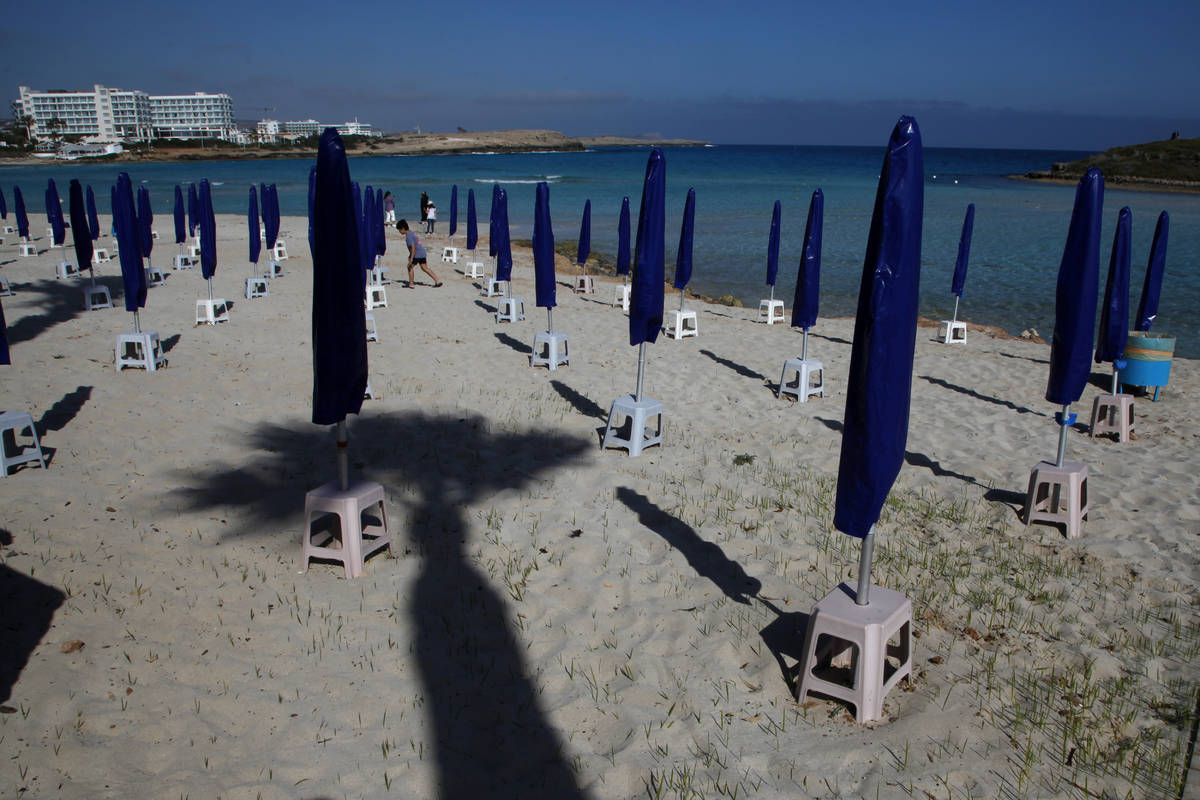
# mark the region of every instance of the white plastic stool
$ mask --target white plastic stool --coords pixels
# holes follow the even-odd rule
[[[380,484],[369,481],[352,481],[346,490],[341,490],[336,483],[329,483],[306,493],[304,539],[302,549],[302,567],[300,574],[306,573],[312,557],[341,562],[347,579],[363,575],[365,559],[385,547],[392,553],[392,536],[388,525],[384,491]],[[313,516],[328,514],[336,518],[338,524],[330,531],[323,526],[313,533]],[[372,510],[378,505],[378,522],[368,519],[364,525],[364,513]],[[323,534],[318,545],[313,539]],[[336,541],[340,546],[330,547]]]
[[[152,236],[152,240],[157,241],[159,238],[159,234],[156,230],[152,230],[151,234]]]
[[[3,233],[7,235],[8,234],[12,234],[16,232],[16,230],[13,226],[9,225],[3,225]]]
[[[12,411],[0,412],[0,476],[7,476],[11,467],[28,462],[37,462],[45,470],[46,465],[32,416],[28,412]],[[32,446],[22,446],[16,440],[16,435],[27,429],[34,440]]]
[[[245,298],[248,299],[269,296],[269,280],[265,277],[248,277],[245,282]]]
[[[505,297],[500,300],[496,314],[496,322],[514,322],[525,319],[525,302],[523,298],[517,297]]]
[[[666,318],[662,327],[663,332],[677,340],[689,336],[698,336],[698,330],[697,313],[692,310],[682,310],[674,309],[666,312]]]
[[[150,371],[155,371],[161,366],[166,366],[166,359],[163,353],[157,332],[143,331],[139,333],[126,333],[118,334],[115,358],[115,364],[117,372],[126,367],[140,367]]]
[[[388,267],[380,265],[372,268],[368,279],[371,284],[378,286],[388,285],[391,283],[390,276],[390,271]]]
[[[83,293],[84,308],[89,311],[93,310],[104,309],[113,307],[110,291],[107,287],[101,284],[84,286]]]
[[[373,313],[367,312],[364,316],[366,328],[366,340],[369,342],[373,341],[378,342],[379,340],[376,321]]]
[[[0,296],[14,296],[9,283],[3,276],[0,276]]]
[[[1042,461],[1035,466],[1031,473],[1025,507],[1025,525],[1038,521],[1065,524],[1067,539],[1080,537],[1083,522],[1088,516],[1088,501],[1087,490],[1088,468],[1083,463],[1065,462],[1061,468],[1048,461]]]
[[[784,313],[784,304],[782,300],[764,299],[760,301],[758,320],[767,322],[766,324],[771,325],[777,322],[783,322],[785,318]]]
[[[19,245],[19,255],[22,257],[31,257],[37,255],[37,247],[31,242],[21,242]]]
[[[198,244],[194,244],[189,247],[189,255],[191,259],[196,260],[200,259],[201,255],[201,248]]]
[[[92,263],[97,265],[112,260],[109,251],[105,248],[98,247],[93,250]]]
[[[178,254],[173,257],[173,266],[174,270],[192,269],[194,265],[192,258],[187,255]]]
[[[947,344],[958,343],[965,343],[967,331],[965,322],[942,320],[943,329],[942,334],[943,342]]]
[[[814,605],[808,622],[802,658],[800,662],[797,701],[802,703],[808,693],[818,692],[855,705],[856,721],[860,724],[882,718],[883,699],[901,679],[911,675],[912,667],[911,629],[912,604],[903,594],[883,587],[871,585],[868,605],[859,605],[855,602],[856,590],[847,583],[843,583]],[[833,680],[841,670],[828,663],[848,650],[852,653],[848,682]],[[897,644],[889,643],[894,636]]]
[[[458,249],[455,247],[445,247],[441,257],[443,262],[454,263],[456,264],[458,260]]]
[[[70,277],[78,276],[81,273],[76,269],[74,264],[68,261],[60,261],[56,264],[55,273],[55,279],[64,279]]]
[[[145,269],[145,273],[147,285],[151,287],[155,287],[164,285],[166,281],[166,276],[162,269],[154,266],[150,266]]]
[[[283,276],[284,273],[281,265],[278,261],[270,260],[265,264],[263,275],[267,278],[275,278]]]
[[[630,302],[630,288],[629,284],[623,284],[615,286],[614,298],[612,304],[614,307],[620,305],[624,311],[628,311]]]
[[[277,240],[272,252],[273,259],[279,261],[288,260],[288,255],[285,243],[281,240]]]
[[[1115,433],[1118,442],[1128,442],[1134,427],[1134,397],[1128,394],[1101,394],[1095,398],[1091,417],[1090,432],[1091,437],[1106,433]]]
[[[808,397],[816,395],[823,397],[823,364],[819,360],[794,358],[786,360],[782,372],[777,396],[782,399],[785,393],[795,395],[797,400],[802,403],[807,401]],[[790,372],[796,372],[796,382],[793,386],[788,383],[787,378]]]
[[[203,324],[214,325],[221,322],[229,322],[228,307],[225,299],[198,299],[196,303],[196,325]]]
[[[485,297],[495,297],[503,295],[505,290],[505,281],[501,281],[494,277],[490,277],[485,281],[480,294]]]
[[[387,302],[386,289],[381,285],[368,285],[366,288],[366,308],[369,310],[379,307],[387,308]]]
[[[628,448],[630,458],[640,455],[644,448],[661,444],[663,425],[663,407],[660,401],[644,397],[639,402],[631,395],[616,399],[611,406],[601,447],[602,451],[611,446]],[[619,432],[622,423],[619,419],[623,416],[629,418],[630,430],[628,438],[621,436]],[[647,421],[653,417],[657,417],[656,430],[648,435],[646,429]]]
[[[364,392],[364,399],[375,399],[375,396],[369,378],[366,385]]]
[[[473,279],[480,279],[483,275],[483,263],[471,261],[467,263],[464,270],[464,278]]]
[[[559,365],[569,364],[568,343],[568,338],[565,333],[549,331],[541,331],[536,334],[530,361],[531,368],[542,365],[547,366],[549,370],[556,370]]]
[[[592,276],[586,275],[578,275],[576,279],[574,290],[576,293],[587,294],[591,294],[595,292],[594,280]]]

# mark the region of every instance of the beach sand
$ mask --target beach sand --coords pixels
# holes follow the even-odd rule
[[[1135,442],[1086,435],[1092,399],[1109,386],[1106,364],[1083,395],[1066,456],[1090,467],[1090,515],[1078,540],[1049,525],[1024,526],[1019,515],[1031,467],[1057,451],[1056,409],[1044,401],[1049,347],[972,332],[966,345],[941,345],[933,328],[918,329],[907,459],[879,524],[874,579],[914,602],[915,674],[886,697],[883,720],[860,726],[842,702],[792,698],[790,680],[811,605],[857,572],[858,542],[830,529],[853,321],[819,319],[808,346],[826,368],[826,395],[801,405],[773,395],[784,360],[800,353],[799,331],[754,322],[755,310],[687,302],[698,313],[699,337],[649,345],[644,392],[665,404],[665,443],[636,458],[597,446],[611,401],[634,390],[637,353],[607,281],[591,296],[574,296],[563,258],[553,327],[569,335],[571,363],[553,372],[528,366],[530,345],[547,318],[534,304],[530,253],[517,252],[513,291],[528,301],[527,321],[498,325],[477,284],[439,258],[444,236],[425,241],[444,287],[389,285],[368,359],[375,396],[349,424],[351,473],[383,484],[397,545],[353,581],[325,562],[299,575],[304,492],[337,477],[332,431],[311,424],[311,267],[302,218],[282,221],[290,257],[268,298],[245,300],[245,220],[221,215],[215,294],[234,301],[228,324],[194,327],[194,300],[207,296],[199,270],[172,272],[140,315],[168,346],[166,370],[113,370],[114,337],[133,326],[124,309],[81,311],[82,279],[53,280],[57,249],[21,260],[6,243],[0,269],[17,294],[3,299],[14,366],[0,368],[0,409],[30,411],[51,463],[0,478],[0,593],[5,607],[0,796],[83,798],[584,797],[1175,797],[1200,685],[1200,413],[1197,363],[1177,358],[1160,401],[1138,396]],[[385,263],[402,279],[403,244],[392,229]],[[120,287],[116,261],[101,266],[97,280]],[[166,266],[176,248],[160,239],[153,263]]]

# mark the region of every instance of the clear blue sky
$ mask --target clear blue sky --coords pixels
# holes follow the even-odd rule
[[[750,144],[880,144],[901,112],[918,117],[927,146],[1071,148],[1089,150],[1166,137],[1174,130],[1200,137],[1200,0],[1165,2],[1022,0],[1001,3],[828,0],[821,3],[743,0],[551,2],[354,2],[317,4],[276,0],[199,0],[187,3],[142,0],[70,1],[10,8],[0,24],[0,83],[13,99],[20,84],[42,89],[90,87],[94,83],[158,92],[228,91],[239,119],[258,119],[269,106],[274,118],[361,119],[386,130],[549,128],[573,135],[656,135]]]

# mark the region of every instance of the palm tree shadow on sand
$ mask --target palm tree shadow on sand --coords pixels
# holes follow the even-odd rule
[[[409,599],[414,651],[434,736],[439,797],[451,800],[474,798],[585,798],[568,763],[561,736],[548,722],[539,705],[540,691],[523,656],[525,649],[508,627],[513,611],[466,555],[472,532],[463,507],[497,491],[519,488],[576,459],[592,444],[582,439],[543,433],[489,433],[482,417],[458,418],[409,413],[350,420],[352,462],[367,478],[382,483],[394,510],[406,496],[408,542],[415,556],[423,560]],[[174,501],[200,510],[239,506],[241,523],[229,536],[267,535],[278,540],[279,548],[300,548],[281,524],[301,516],[304,491],[332,478],[335,452],[327,429],[301,423],[295,428],[267,427],[248,434],[250,455],[237,470],[221,464],[199,479],[181,469],[180,482],[193,484],[174,494]],[[387,561],[376,557],[367,570],[387,570]],[[396,553],[404,549],[397,523]],[[392,513],[393,525],[405,515]]]

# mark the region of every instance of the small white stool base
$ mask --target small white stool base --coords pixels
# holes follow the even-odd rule
[[[175,270],[193,269],[194,265],[192,258],[187,255],[178,254],[173,257],[172,265]]]
[[[613,306],[621,306],[624,311],[628,311],[630,302],[630,287],[627,283],[615,287]]]
[[[1111,433],[1115,434],[1118,442],[1124,443],[1129,441],[1130,435],[1134,430],[1134,397],[1128,394],[1101,394],[1095,398],[1090,423],[1090,434],[1092,438],[1100,434]]]
[[[676,310],[668,310],[661,330],[668,335],[676,340],[690,336],[698,336],[698,330],[697,313],[692,310]]]
[[[151,287],[155,287],[164,285],[166,281],[166,275],[160,267],[149,266],[144,271],[146,278],[147,285]]]
[[[13,226],[9,225],[3,225],[3,233],[7,235],[8,234],[12,234],[16,232],[16,230]]]
[[[911,630],[912,604],[903,594],[883,587],[871,585],[868,604],[859,606],[855,601],[856,590],[847,583],[842,583],[813,606],[806,632],[797,688],[797,701],[802,703],[809,693],[816,692],[854,704],[858,724],[881,719],[883,700],[901,679],[911,675],[912,667]],[[852,653],[849,670],[831,665],[848,650]],[[850,679],[846,681],[833,680],[838,672]],[[889,643],[894,636],[897,644]]]
[[[601,447],[602,451],[611,447],[624,447],[628,449],[630,457],[639,456],[644,448],[657,445],[661,446],[663,425],[663,407],[660,401],[645,397],[639,402],[631,395],[616,399],[611,406]],[[623,424],[619,417],[628,417],[630,424],[630,431],[628,437],[622,437],[619,432]],[[647,433],[646,427],[648,420],[653,417],[657,417],[656,430],[652,433]]]
[[[1072,539],[1081,536],[1082,525],[1088,514],[1088,500],[1087,489],[1088,469],[1086,465],[1076,462],[1065,462],[1061,468],[1048,461],[1042,461],[1035,466],[1031,473],[1025,507],[1025,525],[1043,521],[1065,525],[1067,538]]]
[[[11,467],[30,462],[37,462],[44,470],[46,466],[33,418],[30,413],[17,411],[0,412],[0,477],[8,475]],[[27,429],[33,440],[32,446],[21,445],[15,437]]]
[[[201,299],[196,301],[196,325],[204,324],[215,325],[216,323],[229,321],[228,306],[225,299]]]
[[[19,255],[22,257],[32,257],[37,255],[37,250],[35,245],[31,242],[23,242],[19,244]]]
[[[369,278],[369,282],[373,285],[382,286],[391,284],[389,267],[380,265],[372,268]]]
[[[793,394],[800,403],[806,402],[809,397],[814,395],[823,397],[823,364],[817,359],[787,359],[783,368],[777,395],[781,400],[785,394]],[[787,379],[790,372],[796,373],[796,384],[789,384]]]
[[[944,343],[948,344],[959,343],[966,343],[966,337],[967,331],[965,322],[943,320],[942,338]]]
[[[392,536],[388,525],[384,491],[380,484],[368,481],[352,481],[346,490],[341,490],[336,483],[329,483],[306,493],[305,504],[305,519],[301,574],[306,573],[311,559],[318,558],[341,562],[347,579],[363,575],[365,559],[385,547],[392,553]],[[327,514],[336,519],[337,524],[330,530],[323,526],[313,532],[313,516]],[[364,522],[363,513],[373,510],[378,505],[378,522],[369,518]],[[329,546],[338,542],[338,547]]]
[[[112,308],[113,304],[109,290],[105,285],[97,284],[83,287],[83,302],[85,310],[91,311],[101,309]]]
[[[14,296],[9,283],[3,276],[0,276],[0,297]]]
[[[387,302],[386,289],[381,285],[368,285],[366,291],[365,307],[369,310],[379,307],[386,308]]]
[[[593,276],[581,275],[576,277],[574,292],[584,294],[592,294],[595,290]]]
[[[376,399],[369,378],[364,390],[364,399]]]
[[[149,371],[155,371],[160,367],[166,365],[166,359],[163,353],[157,332],[143,331],[139,333],[119,333],[115,354],[115,367],[118,372],[127,367],[139,367]]]
[[[369,342],[373,341],[378,343],[379,339],[376,322],[376,320],[373,313],[368,312],[364,314],[366,333],[366,340]]]
[[[288,255],[285,243],[282,241],[278,241],[272,251],[273,260],[280,261],[288,260]]]
[[[81,273],[76,268],[74,264],[68,261],[61,261],[56,264],[55,273],[55,279],[63,279],[77,276]]]
[[[457,264],[458,259],[458,248],[454,247],[444,247],[441,259],[444,262]]]
[[[496,315],[496,322],[514,322],[525,319],[525,302],[523,298],[517,297],[505,297],[500,300]]]
[[[479,262],[470,262],[465,265],[463,276],[468,279],[478,279],[483,277],[483,264]]]
[[[495,297],[503,295],[505,291],[505,281],[498,280],[494,276],[486,279],[481,290],[481,295],[485,297]]]
[[[248,299],[262,297],[266,297],[270,295],[269,288],[269,280],[265,277],[248,277],[245,282],[245,298]]]
[[[189,248],[189,255],[193,262],[198,261],[201,256],[201,247],[198,245],[190,245]]]
[[[277,261],[271,260],[267,262],[264,268],[264,277],[270,278],[274,278],[283,276],[284,272],[281,265]]]
[[[530,356],[530,367],[545,365],[550,370],[556,370],[559,365],[565,365],[569,363],[568,345],[568,336],[564,333],[549,331],[541,331],[536,334],[533,347],[533,352]]]
[[[760,301],[758,320],[767,324],[771,325],[785,320],[785,312],[783,300],[764,299]]]
[[[111,257],[109,251],[105,248],[100,248],[98,247],[93,249],[92,263],[95,265],[106,262],[111,261]]]

